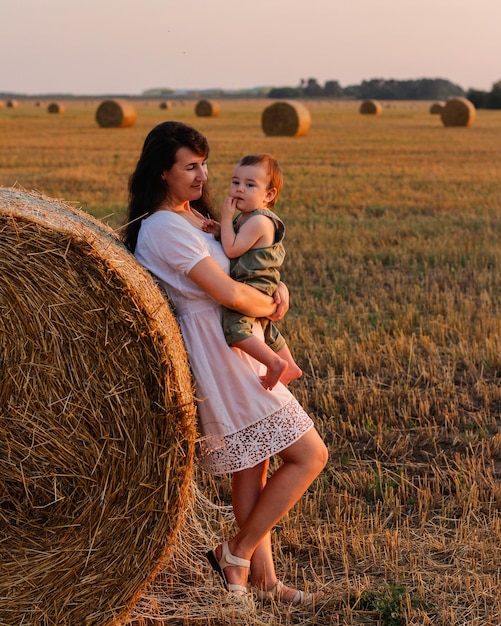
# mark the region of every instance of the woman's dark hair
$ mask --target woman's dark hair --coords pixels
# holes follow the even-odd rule
[[[161,178],[163,172],[172,168],[176,161],[176,152],[183,147],[188,148],[196,154],[207,158],[209,154],[209,146],[206,137],[189,125],[174,121],[167,121],[159,124],[150,131],[145,140],[141,154],[134,171],[130,177],[128,186],[129,196],[127,223],[124,228],[123,240],[128,249],[133,253],[136,246],[139,230],[143,219],[155,211],[168,195],[169,191],[167,182]],[[201,198],[190,203],[196,210],[209,217],[213,217],[211,202],[207,184],[204,184]]]

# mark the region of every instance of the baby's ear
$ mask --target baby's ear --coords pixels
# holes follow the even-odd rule
[[[274,200],[276,199],[278,193],[277,188],[273,187],[269,189],[268,188],[265,198],[267,204],[274,204]]]

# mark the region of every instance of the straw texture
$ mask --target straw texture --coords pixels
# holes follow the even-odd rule
[[[261,120],[263,132],[268,136],[290,136],[294,137],[303,136],[307,134],[310,128],[311,122],[311,116],[309,111],[305,105],[299,102],[293,101],[280,101],[272,104],[263,111]]]
[[[1,625],[66,626],[114,626],[126,623],[142,591],[171,558],[191,495],[196,430],[191,378],[182,339],[167,301],[150,277],[120,243],[112,231],[87,214],[61,202],[16,189],[0,188],[0,573],[0,621]]]
[[[436,102],[432,104],[431,105],[429,110],[430,114],[441,114],[443,110],[444,106],[444,102]]]
[[[55,102],[49,104],[47,108],[47,112],[51,114],[59,114],[64,113],[64,106],[59,103]]]
[[[195,107],[195,114],[200,117],[217,117],[220,112],[220,108],[219,104],[213,101],[204,99],[199,101],[198,101]]]
[[[113,127],[118,128],[130,127],[134,124],[137,118],[137,113],[135,108],[132,103],[125,100],[106,100],[101,102],[96,111],[96,120],[99,126],[105,128]]]
[[[366,100],[361,103],[359,110],[360,114],[376,115],[380,115],[382,112],[382,106],[378,101],[374,100]]]
[[[472,102],[465,98],[458,98],[450,98],[446,103],[441,112],[441,119],[444,126],[449,127],[459,126],[468,127],[472,125],[475,119],[476,109]]]

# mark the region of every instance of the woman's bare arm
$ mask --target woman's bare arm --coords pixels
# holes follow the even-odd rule
[[[229,277],[220,267],[212,257],[205,257],[194,266],[188,275],[193,281],[218,303],[228,308],[238,311],[243,314],[255,317],[266,317],[273,316],[277,310],[277,305],[273,297],[267,295],[250,286],[236,281]]]

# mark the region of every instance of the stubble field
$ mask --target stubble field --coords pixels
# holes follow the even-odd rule
[[[165,112],[154,102],[137,102],[137,124],[127,129],[101,129],[93,119],[98,102],[68,102],[62,115],[49,115],[29,100],[16,109],[0,109],[0,187],[17,185],[74,203],[117,228],[125,219],[128,180],[147,132],[160,120],[176,119],[193,124],[208,137],[211,147],[209,163],[210,186],[217,205],[223,200],[234,162],[246,152],[273,152],[285,170],[285,187],[276,208],[287,225],[284,279],[291,291],[291,310],[281,327],[305,375],[290,386],[311,415],[331,450],[329,465],[307,494],[276,530],[278,572],[288,583],[325,589],[325,601],[312,610],[265,607],[242,618],[210,611],[202,621],[188,611],[180,623],[305,624],[354,624],[467,626],[499,626],[501,622],[501,386],[501,180],[501,111],[479,111],[472,128],[444,128],[438,116],[429,114],[429,103],[398,103],[385,105],[381,117],[359,115],[357,103],[308,102],[312,118],[311,131],[303,138],[264,137],[259,116],[269,101],[222,101],[218,118],[196,118],[193,102],[178,103]],[[211,481],[201,475],[200,486],[210,498],[227,504],[229,489],[227,480]],[[197,584],[212,576],[207,567]]]

